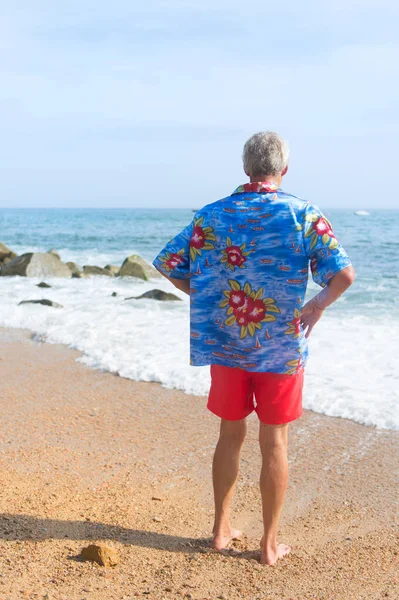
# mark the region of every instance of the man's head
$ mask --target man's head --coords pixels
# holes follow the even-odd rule
[[[280,136],[274,132],[267,131],[258,133],[254,135],[246,142],[243,152],[243,165],[245,173],[250,177],[251,181],[263,181],[271,178],[275,179],[284,176],[288,169],[289,148],[287,142]]]

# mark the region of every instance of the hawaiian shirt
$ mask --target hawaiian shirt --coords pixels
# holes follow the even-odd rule
[[[253,371],[293,374],[306,364],[308,353],[307,341],[302,330],[300,314],[307,288],[309,265],[314,282],[324,287],[335,274],[351,264],[349,257],[336,238],[330,223],[317,207],[284,191],[271,182],[242,184],[229,196],[199,210],[190,224],[165,246],[153,262],[155,267],[170,278],[179,279],[190,278],[190,348],[191,364],[196,366],[216,364]]]

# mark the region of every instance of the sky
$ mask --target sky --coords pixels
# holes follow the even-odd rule
[[[292,0],[271,4],[261,0],[112,0],[4,0],[0,1],[0,207],[199,207],[229,194],[246,180],[241,161],[242,146],[251,134],[265,130],[279,131],[289,142],[291,149],[290,167],[282,188],[325,208],[398,208],[396,189],[399,123],[398,43],[399,5],[396,0]]]

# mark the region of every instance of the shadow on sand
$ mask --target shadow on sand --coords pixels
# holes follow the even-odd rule
[[[22,514],[13,514],[1,513],[0,518],[0,539],[7,541],[29,541],[33,542],[44,541],[48,539],[94,541],[113,541],[134,546],[190,554],[201,552],[211,553],[216,552],[209,547],[209,538],[194,538],[182,537],[151,531],[133,529],[92,521],[75,521],[40,518]],[[259,551],[240,551],[238,547],[231,550],[223,551],[223,554],[249,560],[259,558]]]

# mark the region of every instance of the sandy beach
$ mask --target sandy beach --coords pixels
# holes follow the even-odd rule
[[[256,418],[250,418],[248,436],[243,449],[241,474],[234,503],[234,525],[245,532],[244,540],[234,543],[232,551],[220,555],[207,548],[212,522],[211,460],[218,430],[218,420],[205,409],[206,399],[148,383],[137,383],[110,373],[93,370],[76,361],[80,354],[63,346],[37,343],[28,330],[0,330],[0,393],[2,426],[0,432],[0,599],[41,598],[52,600],[126,600],[138,597],[159,600],[163,598],[277,600],[355,600],[399,597],[398,552],[398,432],[367,427],[345,419],[328,417],[309,411],[289,428],[290,481],[281,522],[280,540],[293,546],[292,554],[272,567],[263,567],[258,563],[261,529],[258,475],[260,466]],[[82,548],[92,542],[105,543],[117,549],[121,561],[115,568],[106,568],[77,558]]]

